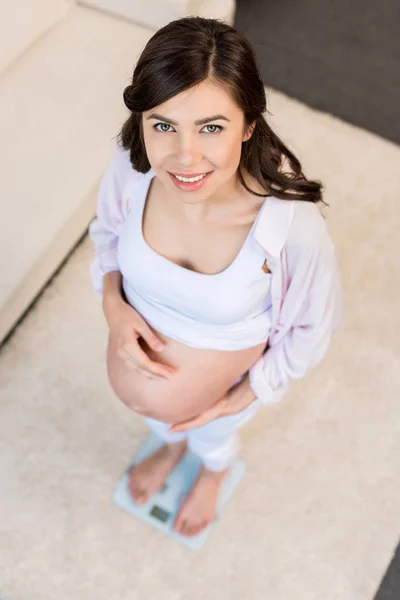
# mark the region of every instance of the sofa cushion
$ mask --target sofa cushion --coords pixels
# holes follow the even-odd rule
[[[72,5],[72,0],[20,0],[2,0],[0,7],[0,73],[33,44],[41,35],[45,33],[56,23],[65,16]]]
[[[74,5],[63,21],[59,23],[0,77],[0,96],[3,100],[0,115],[0,157],[2,168],[0,183],[1,222],[0,227],[0,340],[5,331],[29,303],[86,229],[95,212],[95,193],[98,182],[110,158],[116,134],[127,114],[122,98],[122,90],[128,83],[139,53],[151,35],[153,31],[84,7]]]

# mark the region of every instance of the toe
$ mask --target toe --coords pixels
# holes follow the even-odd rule
[[[186,522],[185,509],[185,502],[184,498],[181,498],[181,501],[179,509],[175,520],[174,529],[179,534],[183,535],[183,530],[185,526]]]
[[[187,531],[188,525],[186,520],[183,520],[180,527],[180,531],[181,535],[187,535]]]
[[[196,534],[198,535],[199,534],[206,528],[207,524],[208,523],[204,522],[202,523],[201,523],[197,530]]]
[[[189,535],[191,536],[195,536],[201,533],[203,530],[205,526],[203,523],[201,523],[191,528],[190,531]]]
[[[136,499],[135,500],[136,504],[141,505],[145,504],[147,501],[147,495],[145,491],[141,490],[139,490],[136,495]]]
[[[138,494],[137,488],[134,486],[130,484],[128,487],[128,489],[129,493],[135,501]]]
[[[140,486],[137,482],[132,482],[129,486],[129,491],[135,503],[139,503],[144,493]]]
[[[135,496],[137,493],[137,484],[134,478],[132,477],[131,476],[128,482],[128,490],[132,496]]]
[[[179,515],[178,515],[175,521],[173,528],[176,533],[180,533],[181,529],[181,520]]]
[[[180,523],[179,530],[180,535],[186,536],[187,534],[187,524],[186,520],[182,519]]]

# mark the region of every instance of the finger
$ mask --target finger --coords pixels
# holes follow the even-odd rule
[[[160,376],[158,376],[153,374],[149,372],[145,369],[140,366],[137,362],[133,362],[130,357],[127,359],[123,359],[124,365],[129,371],[134,371],[142,374],[150,379],[164,379]]]
[[[125,347],[121,347],[117,349],[117,355],[121,360],[132,363],[133,364],[138,364],[138,362],[134,356],[128,352],[128,351]]]
[[[199,427],[208,423],[211,421],[223,416],[226,403],[226,398],[224,397],[219,400],[213,405],[202,413],[192,418],[173,425],[168,431],[172,433],[184,431],[190,429]]]
[[[162,378],[170,379],[175,373],[177,370],[172,367],[158,363],[153,361],[145,355],[146,359],[144,366],[142,362],[142,366],[148,370],[153,374]]]
[[[119,356],[124,360],[150,373],[155,376],[163,378],[170,378],[172,374],[169,367],[152,361],[138,345],[136,346],[126,346],[119,350]]]
[[[185,421],[176,424],[169,428],[168,433],[174,433],[186,431],[190,429],[199,427],[213,420],[219,416],[219,414],[216,410],[210,409],[195,417]]]
[[[192,419],[192,420],[180,423],[172,426],[168,429],[168,433],[172,433],[170,434],[187,431],[193,428],[195,428],[199,426],[197,423],[196,419]]]
[[[140,366],[140,365],[135,364],[134,366],[131,366],[131,370],[133,370],[143,375],[152,380],[162,380],[165,378],[163,377],[150,372],[145,368]]]
[[[153,374],[168,378],[176,371],[173,367],[152,361],[144,351],[140,347],[138,343],[136,346],[130,346],[124,348],[127,353],[138,363],[140,367],[146,369]]]
[[[136,363],[131,362],[133,361],[128,360],[124,360],[124,364],[125,366],[128,370],[137,372],[149,378],[149,379],[160,380],[164,379],[164,378],[158,375],[151,373],[144,368],[142,368]]]
[[[149,379],[154,380],[152,379],[156,379],[156,376],[150,373],[144,369],[137,367],[135,370],[139,373],[143,375]]]
[[[141,320],[136,329],[139,334],[154,351],[160,352],[165,348],[165,344],[155,335],[148,325],[144,320]]]

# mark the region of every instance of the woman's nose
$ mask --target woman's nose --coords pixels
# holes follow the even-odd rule
[[[199,146],[199,142],[194,139],[194,136],[188,136],[183,138],[178,141],[178,160],[179,164],[186,167],[192,164],[197,164],[201,162],[202,156]]]

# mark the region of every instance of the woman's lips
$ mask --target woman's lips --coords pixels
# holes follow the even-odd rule
[[[203,172],[195,174],[187,174],[175,172],[173,172],[169,173],[174,175],[186,178],[191,178],[200,176],[210,173],[208,172]]]
[[[205,175],[202,179],[196,182],[183,182],[177,179],[174,174],[168,172],[175,186],[182,191],[196,191],[202,188],[206,183],[209,179],[213,172],[213,170]]]

